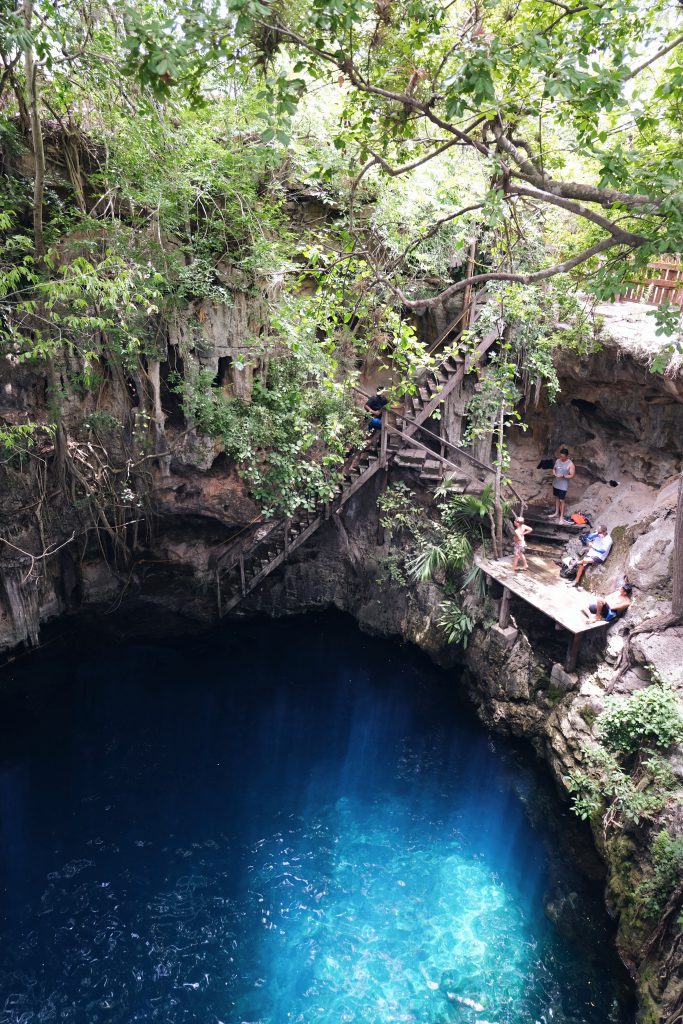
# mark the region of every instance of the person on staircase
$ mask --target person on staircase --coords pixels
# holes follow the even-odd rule
[[[376,389],[375,395],[370,396],[365,404],[364,409],[367,414],[366,420],[368,433],[371,434],[382,428],[382,418],[388,402],[385,394],[386,390],[381,384]]]
[[[575,465],[569,457],[569,450],[565,447],[561,447],[558,459],[555,462],[552,470],[553,480],[553,494],[555,501],[555,509],[553,513],[549,513],[549,518],[557,518],[558,523],[564,523],[564,513],[569,481],[575,476]]]
[[[596,533],[591,533],[585,536],[588,550],[578,564],[576,578],[572,586],[578,587],[587,567],[601,564],[605,561],[611,550],[613,541],[605,525],[601,525]]]
[[[385,393],[387,389],[380,385],[376,388],[376,393],[368,398],[363,408],[366,414],[365,421],[368,439],[361,451],[356,452],[344,466],[343,475],[346,480],[350,480],[354,471],[357,469],[364,450],[376,446],[376,433],[381,430],[383,416],[388,405],[388,400]]]

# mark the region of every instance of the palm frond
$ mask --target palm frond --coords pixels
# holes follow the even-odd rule
[[[486,575],[477,565],[473,564],[465,576],[461,588],[461,592],[471,586],[474,593],[478,598],[483,599],[486,595]]]
[[[448,557],[446,549],[439,545],[431,544],[420,550],[418,554],[408,561],[407,566],[409,573],[414,577],[422,581],[430,580],[439,569],[448,567]]]

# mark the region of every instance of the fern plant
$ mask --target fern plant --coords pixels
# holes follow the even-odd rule
[[[432,542],[421,549],[408,563],[408,569],[411,575],[420,580],[425,581],[431,579],[440,570],[462,571],[471,561],[473,553],[472,545],[468,537],[463,533],[453,533],[444,537],[440,543]]]
[[[448,643],[462,643],[463,649],[467,647],[469,638],[475,626],[475,620],[462,608],[454,601],[448,600],[441,603],[439,607],[441,613],[437,624],[445,632]]]

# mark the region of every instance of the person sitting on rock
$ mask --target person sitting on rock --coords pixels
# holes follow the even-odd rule
[[[601,525],[595,533],[587,534],[586,539],[588,550],[582,559],[578,563],[576,579],[573,584],[574,588],[579,586],[584,573],[587,567],[601,564],[605,561],[611,550],[613,541],[605,525]]]
[[[602,619],[609,623],[624,614],[632,602],[632,587],[630,583],[625,582],[620,588],[607,596],[599,598],[593,603],[589,604],[587,608],[582,609],[583,614],[588,618],[589,622],[597,622]]]
[[[514,521],[514,551],[513,570],[516,571],[528,569],[525,553],[526,547],[525,536],[532,532],[532,528],[526,525],[523,517],[517,517]],[[520,558],[523,564],[518,568],[518,562]]]

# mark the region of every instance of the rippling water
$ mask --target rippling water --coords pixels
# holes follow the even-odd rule
[[[437,671],[412,649],[363,636],[345,619],[319,618],[235,625],[207,639],[152,645],[55,645],[0,673],[0,1024],[154,1022],[169,1024],[344,1024],[448,1024],[625,1024],[629,1017],[599,900],[558,856],[544,790],[512,749],[490,738],[455,698],[457,677]],[[533,830],[524,809],[543,801],[543,828]]]

